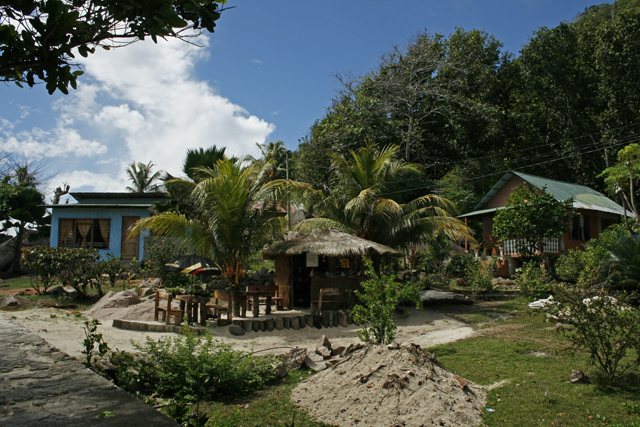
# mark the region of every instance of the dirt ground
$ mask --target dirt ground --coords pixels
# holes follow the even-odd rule
[[[232,345],[234,349],[243,350],[266,351],[276,353],[284,352],[295,346],[315,349],[323,334],[338,345],[346,345],[359,342],[356,332],[357,326],[351,325],[347,327],[339,327],[318,329],[309,327],[299,330],[275,330],[271,332],[252,332],[242,336],[234,336],[230,334],[227,327],[210,327],[209,330],[216,339]],[[82,343],[84,336],[84,318],[81,312],[51,308],[32,308],[28,310],[5,312],[32,332],[42,337],[53,346],[74,357],[81,357]],[[435,345],[451,342],[472,336],[475,331],[465,323],[433,308],[425,308],[424,310],[406,309],[406,315],[396,318],[399,328],[396,341],[402,343],[413,343],[425,348]],[[111,348],[130,351],[135,350],[131,341],[144,342],[148,336],[153,339],[175,335],[170,333],[144,332],[112,328],[112,321],[108,320],[98,327],[98,331]]]

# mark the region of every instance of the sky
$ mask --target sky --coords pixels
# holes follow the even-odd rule
[[[230,154],[260,156],[257,144],[281,140],[293,151],[316,120],[323,117],[337,88],[335,74],[365,74],[376,67],[381,56],[395,45],[401,45],[413,35],[424,32],[450,34],[458,27],[483,30],[493,35],[504,44],[504,50],[517,54],[539,27],[551,27],[572,19],[586,8],[605,0],[401,0],[394,2],[374,0],[277,1],[251,0],[228,0],[228,9],[218,21],[215,33],[201,36],[195,41],[202,47],[196,47],[177,40],[140,42],[123,48],[106,51],[100,49],[79,62],[85,74],[79,78],[78,90],[48,95],[44,85],[20,88],[12,84],[0,85],[0,147],[7,152],[46,164],[45,175],[51,177],[47,189],[50,193],[63,183],[68,183],[73,191],[123,192],[129,184],[125,171],[132,162],[153,163],[155,169],[180,175],[187,149],[225,147]]]

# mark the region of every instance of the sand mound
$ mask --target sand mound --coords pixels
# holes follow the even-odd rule
[[[111,291],[106,294],[95,304],[85,312],[85,315],[100,320],[114,320],[112,319],[128,320],[153,321],[154,311],[154,301],[152,296],[151,299],[140,299],[134,290],[130,289],[116,293]]]
[[[482,425],[481,416],[487,395],[482,387],[457,376],[443,368],[433,356],[415,344],[392,347],[369,345],[351,355],[343,362],[336,364],[333,368],[321,372],[298,385],[292,392],[291,400],[297,405],[307,409],[320,420],[332,425],[349,426],[357,425],[368,426],[471,426]]]

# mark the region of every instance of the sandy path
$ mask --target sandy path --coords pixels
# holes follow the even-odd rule
[[[359,327],[353,326],[345,328],[340,327],[319,329],[308,327],[297,331],[291,330],[251,333],[238,337],[229,334],[227,327],[217,328],[209,328],[215,338],[230,344],[237,350],[264,350],[276,347],[302,347],[315,348],[323,334],[333,342],[342,345],[359,342],[356,331]],[[35,308],[30,310],[10,312],[17,322],[44,339],[54,347],[74,357],[81,358],[82,344],[84,337],[84,317],[77,317],[64,310],[48,308]],[[400,317],[396,320],[400,328],[395,341],[406,343],[413,342],[424,348],[454,341],[472,336],[475,332],[464,323],[439,312],[427,308],[422,311],[411,310],[408,317]],[[111,348],[130,351],[135,349],[130,341],[144,342],[148,336],[154,339],[176,335],[168,333],[162,333],[135,331],[112,328],[112,320],[107,320],[97,329]],[[286,351],[286,349],[271,350],[277,353]]]

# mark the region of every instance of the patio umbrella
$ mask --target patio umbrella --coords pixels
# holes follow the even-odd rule
[[[220,275],[222,270],[215,264],[215,262],[205,257],[194,255],[185,255],[176,258],[168,263],[164,265],[165,270],[172,271],[178,271],[182,273],[197,276]]]

